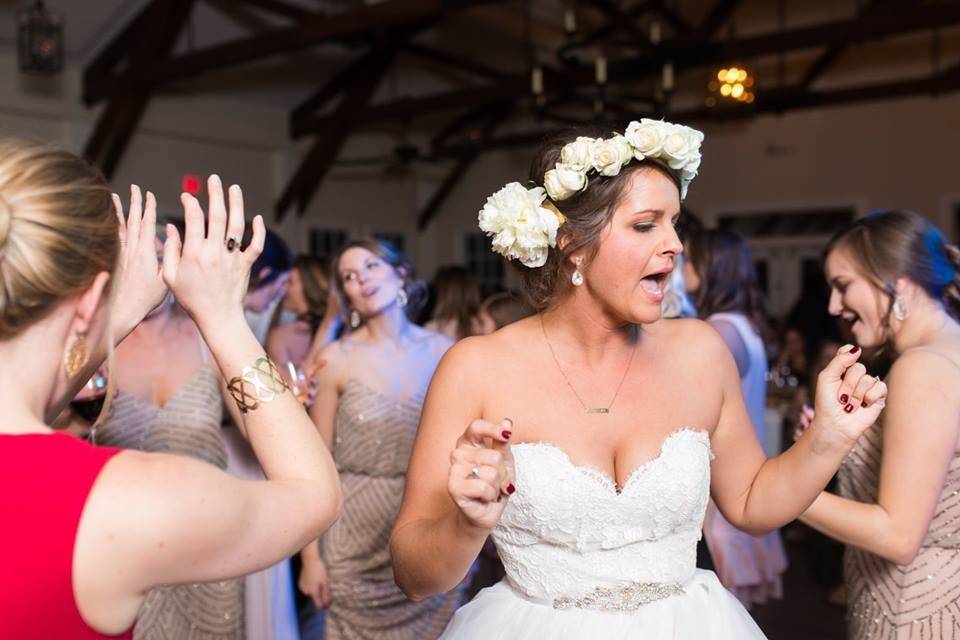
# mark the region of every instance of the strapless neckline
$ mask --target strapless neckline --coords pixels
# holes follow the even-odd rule
[[[657,463],[663,460],[665,450],[670,442],[683,434],[689,434],[699,437],[705,438],[709,450],[709,433],[701,429],[685,426],[672,431],[662,440],[657,454],[634,468],[627,476],[622,484],[618,484],[615,478],[606,471],[591,465],[585,465],[574,463],[570,455],[561,447],[554,443],[547,441],[523,442],[514,444],[510,448],[521,447],[532,447],[543,448],[553,452],[565,465],[582,475],[595,480],[618,496],[623,495],[635,480]]]

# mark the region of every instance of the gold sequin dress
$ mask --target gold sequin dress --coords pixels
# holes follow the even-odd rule
[[[848,639],[853,640],[935,640],[960,638],[960,456],[956,456],[951,462],[929,530],[917,556],[909,565],[901,566],[868,552],[851,546],[847,548],[844,561],[845,582],[848,596]],[[882,435],[879,425],[874,425],[863,434],[841,467],[839,477],[839,492],[846,498],[869,503],[877,503],[882,447]]]
[[[111,405],[109,417],[96,433],[96,443],[100,445],[154,452],[178,454],[197,458],[223,469],[227,466],[226,451],[220,435],[222,403],[218,376],[210,366],[204,366],[161,407],[135,396],[119,392]],[[244,583],[242,579],[205,584],[176,586],[154,589],[150,592],[140,610],[134,632],[134,640],[244,640]]]
[[[389,536],[400,507],[408,464],[419,420],[426,388],[411,398],[398,401],[352,378],[340,397],[335,418],[336,434],[333,454],[340,474],[343,493],[343,506],[340,518],[321,538],[321,550],[329,575],[332,603],[325,613],[325,640],[432,640],[441,634],[460,602],[467,582],[453,591],[416,602],[409,601],[395,584],[389,550]]]

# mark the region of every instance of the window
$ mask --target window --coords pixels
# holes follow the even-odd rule
[[[392,246],[402,253],[406,253],[405,240],[405,234],[398,232],[373,232],[372,235],[375,239],[389,243]]]
[[[482,292],[485,296],[505,288],[505,262],[503,258],[491,250],[491,239],[482,233],[472,232],[465,235],[465,246],[466,266],[475,276]]]
[[[322,259],[329,259],[335,253],[346,243],[348,235],[346,231],[341,229],[320,229],[316,228],[310,230],[310,253],[315,256]]]

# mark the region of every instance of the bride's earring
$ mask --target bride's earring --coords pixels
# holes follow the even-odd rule
[[[576,267],[571,276],[571,281],[573,285],[579,287],[584,283],[584,279],[583,275],[579,270],[582,262],[582,258],[578,257],[574,259]]]
[[[360,326],[362,319],[360,314],[358,310],[354,309],[350,311],[349,318],[349,323],[352,329],[356,329]]]
[[[401,287],[398,292],[397,296],[398,302],[401,307],[406,307],[409,301],[409,296],[405,289]]]
[[[892,308],[892,313],[896,320],[901,321],[906,320],[908,313],[904,299],[899,295],[895,295]]]

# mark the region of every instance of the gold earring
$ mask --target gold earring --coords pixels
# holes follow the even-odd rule
[[[84,334],[78,333],[73,343],[70,347],[65,355],[63,364],[68,378],[75,378],[83,367],[87,364],[88,358],[88,351]]]

